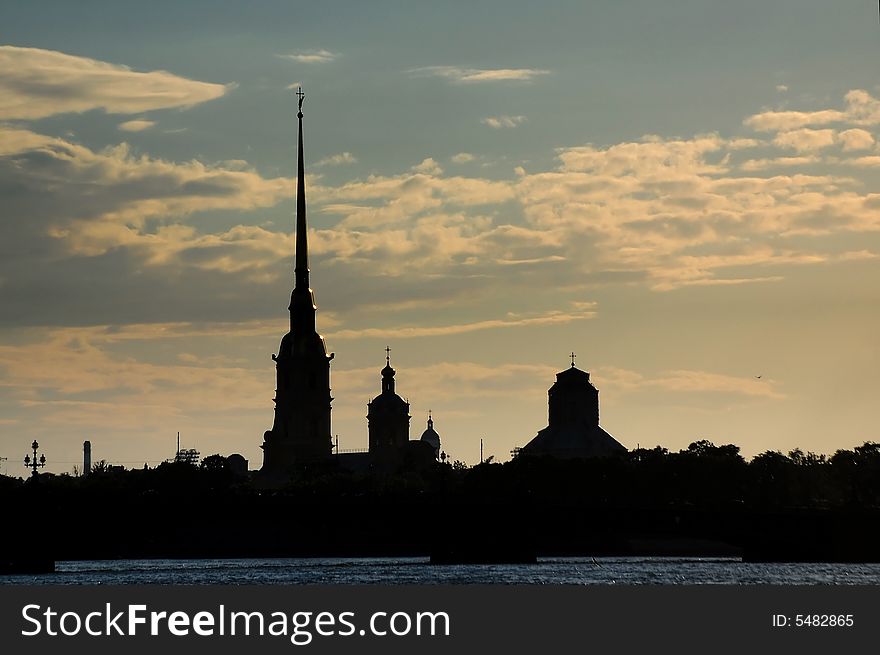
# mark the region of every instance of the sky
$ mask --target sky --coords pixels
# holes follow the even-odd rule
[[[601,425],[626,446],[683,448],[696,439],[738,444],[745,455],[797,448],[826,454],[877,439],[880,380],[880,22],[874,0],[833,3],[822,0],[503,2],[75,2],[2,2],[0,36],[0,458],[0,472],[22,476],[30,442],[37,439],[53,473],[70,471],[81,461],[82,441],[91,440],[93,458],[135,468],[173,457],[177,441],[204,454],[241,452],[258,469],[263,432],[272,426],[275,373],[271,358],[288,326],[287,304],[293,283],[296,87],[303,86],[311,281],[332,365],[332,430],[342,450],[367,448],[366,403],[378,393],[388,345],[399,393],[411,403],[411,439],[422,434],[429,409],[448,455],[474,465],[483,438],[485,455],[504,461],[547,423],[547,390],[573,353],[600,391]]]

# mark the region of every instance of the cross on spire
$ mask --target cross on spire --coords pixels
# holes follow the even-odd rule
[[[572,351],[569,356],[571,360],[571,367],[574,368],[575,366],[575,364],[576,354]]]
[[[297,90],[296,94],[298,98],[298,117],[302,119],[302,106],[304,98],[304,94],[302,90],[301,85]]]
[[[390,366],[390,351],[391,351],[390,347],[386,346],[386,364]]]

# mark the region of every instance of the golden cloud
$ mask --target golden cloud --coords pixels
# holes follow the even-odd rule
[[[49,50],[0,45],[0,120],[34,120],[61,113],[79,113],[95,109],[117,114],[131,114],[160,109],[189,107],[220,97],[229,91],[233,86],[195,81],[164,71],[138,72],[124,66]]]

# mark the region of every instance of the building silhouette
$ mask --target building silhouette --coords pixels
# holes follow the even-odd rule
[[[556,381],[548,391],[548,426],[542,430],[518,452],[520,456],[549,456],[559,458],[581,458],[610,456],[619,453],[626,452],[626,448],[617,441],[599,425],[599,392],[591,382],[589,373],[576,368],[573,353],[571,368],[557,374]]]
[[[330,363],[335,354],[328,354],[323,339],[316,330],[316,307],[314,294],[309,285],[308,247],[303,144],[303,95],[300,88],[298,119],[298,165],[295,254],[295,281],[290,303],[290,331],[282,337],[278,354],[271,356],[276,363],[275,417],[272,429],[264,432],[262,476],[264,480],[284,481],[299,467],[330,461],[333,450],[331,423]],[[390,349],[386,348],[386,365],[381,372],[381,393],[368,404],[369,452],[336,453],[335,464],[353,470],[377,470],[390,471],[409,466],[421,466],[436,459],[431,444],[420,440],[409,441],[409,404],[395,393],[394,369],[390,365]]]
[[[233,453],[226,458],[228,470],[238,477],[245,478],[248,474],[248,460],[238,453]]]
[[[381,372],[381,393],[368,403],[368,415],[369,452],[374,461],[390,461],[396,459],[409,440],[409,427],[410,421],[409,404],[395,392],[395,371],[390,365],[390,349],[386,348],[386,365]]]
[[[435,459],[439,459],[441,448],[441,442],[440,435],[434,430],[431,412],[429,410],[429,415],[427,421],[427,429],[422,434],[420,440],[424,443],[430,445],[433,450]]]
[[[323,338],[316,332],[316,307],[314,295],[309,285],[308,249],[304,169],[302,110],[303,94],[299,89],[298,173],[296,213],[295,280],[289,307],[290,317],[290,330],[281,340],[278,354],[272,356],[276,364],[277,378],[275,399],[275,415],[272,429],[264,433],[262,474],[269,477],[286,477],[294,467],[329,458],[331,451],[331,424],[330,363],[334,355],[327,353]]]
[[[386,365],[381,371],[381,393],[368,403],[368,436],[369,446],[367,451],[353,451],[337,453],[335,461],[340,468],[359,473],[373,472],[386,474],[409,470],[427,469],[436,464],[437,458],[433,446],[424,439],[409,440],[410,417],[409,412],[410,404],[396,393],[394,376],[396,372],[390,365],[390,349],[386,348]]]
[[[284,481],[299,467],[330,462],[332,457],[330,367],[334,354],[328,354],[323,339],[316,330],[316,307],[314,294],[309,285],[308,245],[303,144],[303,94],[300,88],[298,119],[298,162],[294,283],[289,307],[290,331],[282,337],[277,355],[271,356],[276,364],[275,414],[272,428],[264,433],[262,477],[267,480]],[[427,428],[418,440],[409,440],[410,404],[395,392],[395,371],[390,364],[390,349],[386,347],[386,365],[381,371],[381,393],[368,403],[368,451],[341,453],[337,450],[333,459],[336,465],[354,471],[389,471],[430,466],[441,456],[440,441],[429,413]],[[517,453],[521,455],[544,455],[562,458],[575,458],[613,455],[627,450],[599,425],[598,391],[592,384],[588,373],[575,367],[573,352],[571,368],[559,373],[549,392],[549,424]]]

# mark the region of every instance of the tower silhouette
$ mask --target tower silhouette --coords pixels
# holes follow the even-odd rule
[[[571,367],[556,375],[556,381],[548,391],[548,426],[540,431],[533,439],[519,450],[519,455],[539,455],[560,458],[581,458],[610,456],[627,450],[599,425],[599,392],[590,380],[590,373],[574,367],[576,355],[571,352]]]
[[[430,410],[429,411],[426,430],[421,435],[420,441],[428,444],[432,448],[435,459],[439,459],[441,446],[441,442],[440,435],[435,431],[433,419]]]
[[[390,349],[386,348],[386,366],[381,370],[382,381],[381,394],[368,403],[368,418],[369,452],[375,461],[400,459],[409,441],[409,404],[395,392],[395,371],[390,365]]]
[[[316,332],[316,307],[314,294],[309,286],[309,276],[303,143],[302,105],[304,97],[301,87],[297,93],[299,99],[298,124],[298,171],[296,213],[295,282],[289,307],[290,317],[290,331],[282,338],[278,354],[271,356],[276,363],[277,379],[275,401],[275,416],[272,429],[264,433],[262,473],[274,477],[288,475],[295,466],[330,457],[332,447],[330,417],[332,398],[330,394],[330,362],[334,356],[332,352],[328,356],[323,338]]]

